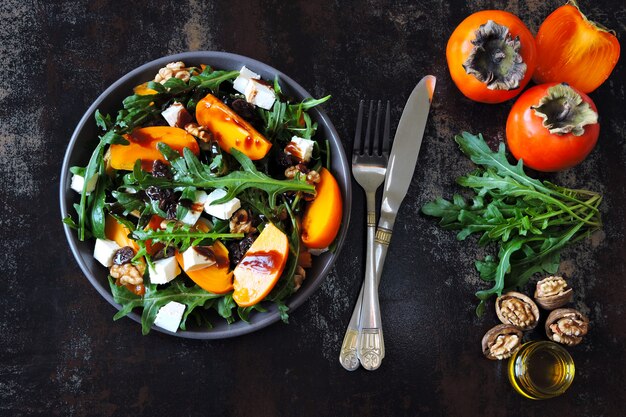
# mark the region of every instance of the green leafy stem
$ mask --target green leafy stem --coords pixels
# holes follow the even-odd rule
[[[213,203],[218,204],[230,200],[247,189],[252,188],[262,190],[267,193],[269,198],[268,202],[271,209],[275,208],[278,195],[287,192],[301,192],[315,195],[315,187],[304,180],[296,178],[292,180],[281,180],[275,179],[257,170],[254,164],[246,155],[234,148],[230,150],[231,154],[241,165],[243,171],[234,171],[222,177],[217,176],[211,171],[209,166],[201,163],[195,155],[186,147],[183,151],[183,157],[164,143],[158,143],[157,148],[170,163],[174,174],[173,180],[161,177],[155,177],[141,170],[141,164],[139,160],[136,164],[132,176],[125,179],[126,185],[137,186],[142,189],[152,186],[165,187],[171,188],[192,186],[198,188],[211,189],[218,188],[225,189],[228,194]]]

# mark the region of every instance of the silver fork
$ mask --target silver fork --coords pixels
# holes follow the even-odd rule
[[[374,242],[376,227],[376,215],[375,204],[376,192],[383,182],[386,174],[390,145],[390,103],[386,103],[385,119],[382,144],[380,138],[380,121],[382,114],[382,103],[378,100],[374,134],[371,135],[374,102],[370,100],[369,113],[364,141],[361,137],[363,120],[364,101],[360,101],[355,136],[353,147],[352,168],[353,176],[366,193],[367,211],[367,235],[366,268],[365,279],[343,341],[340,357],[340,362],[345,369],[354,370],[358,368],[360,362],[365,369],[373,370],[378,368],[384,355],[384,343],[383,339],[377,286],[375,278],[375,269]]]

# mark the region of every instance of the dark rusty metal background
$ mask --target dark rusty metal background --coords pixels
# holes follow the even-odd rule
[[[480,338],[497,320],[491,310],[482,320],[474,317],[474,292],[480,284],[472,260],[486,252],[473,241],[461,243],[417,212],[425,202],[439,195],[449,196],[456,190],[454,178],[472,169],[451,138],[462,129],[482,133],[494,143],[504,139],[504,125],[511,103],[483,105],[467,101],[450,81],[445,62],[445,44],[454,27],[468,14],[482,9],[503,8],[518,15],[534,33],[543,19],[562,1],[440,1],[253,1],[245,2],[173,1],[3,1],[0,5],[0,200],[1,204],[0,281],[0,416],[207,416],[416,416],[626,416],[626,308],[626,208],[625,171],[626,167],[625,74],[623,58],[609,80],[591,95],[599,109],[602,133],[597,147],[585,162],[572,170],[547,177],[560,184],[603,192],[604,231],[564,252],[561,270],[570,277],[575,291],[575,306],[588,313],[593,327],[581,346],[569,349],[577,364],[575,383],[564,396],[537,403],[517,395],[506,380],[506,363],[484,360],[480,352]],[[198,49],[229,51],[253,57],[284,71],[317,96],[334,95],[326,109],[349,150],[358,98],[391,99],[396,124],[404,101],[419,78],[430,73],[438,77],[437,89],[414,180],[399,215],[380,289],[387,355],[378,372],[344,372],[336,359],[363,273],[363,194],[355,187],[350,233],[337,266],[314,296],[291,315],[290,325],[277,324],[245,337],[213,342],[185,340],[154,333],[142,338],[139,326],[128,318],[113,323],[114,309],[99,296],[79,270],[62,235],[57,196],[60,164],[67,140],[85,109],[109,84],[138,65],[164,55]],[[616,30],[624,47],[626,10],[622,1],[580,1],[588,16]]]

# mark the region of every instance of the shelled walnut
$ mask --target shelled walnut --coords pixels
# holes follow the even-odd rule
[[[186,68],[184,63],[179,61],[180,62],[175,62],[169,63],[164,67],[159,70],[154,79],[154,81],[163,84],[172,77],[180,79],[185,82],[189,81],[190,77],[190,71]]]
[[[527,296],[518,292],[509,292],[497,298],[496,303],[496,313],[498,317],[503,324],[509,324],[518,327],[522,330],[528,330],[532,329],[536,326],[539,319],[539,310],[536,304]]]
[[[495,360],[500,360],[508,358],[514,354],[520,347],[522,342],[522,331],[515,326],[508,324],[501,324],[495,326],[486,333],[482,340],[482,349],[483,353],[488,359]]]
[[[210,141],[213,136],[211,132],[204,126],[200,126],[196,123],[189,123],[184,126],[185,130],[190,134],[196,137],[205,143]]]
[[[552,310],[560,307],[572,301],[573,297],[573,290],[569,288],[567,282],[562,277],[554,276],[550,276],[537,282],[534,297],[535,301],[543,308],[547,310]]]
[[[143,276],[145,272],[145,264],[141,263],[134,264],[130,263],[125,263],[121,265],[113,264],[110,269],[110,274],[113,278],[117,279],[120,285],[139,285],[143,283]]]
[[[572,346],[577,345],[581,342],[583,338],[588,332],[589,322],[588,318],[578,311],[570,308],[561,308],[551,312],[546,321],[545,327],[547,337],[551,340],[563,344]]]
[[[257,230],[252,224],[252,220],[247,210],[242,208],[237,210],[230,219],[229,223],[230,233],[252,233]]]

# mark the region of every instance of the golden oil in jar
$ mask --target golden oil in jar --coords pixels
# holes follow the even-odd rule
[[[516,391],[528,398],[537,400],[551,398],[562,394],[568,389],[573,380],[575,372],[575,366],[572,358],[562,346],[550,341],[535,341],[526,343],[510,358],[508,368],[509,379]]]

